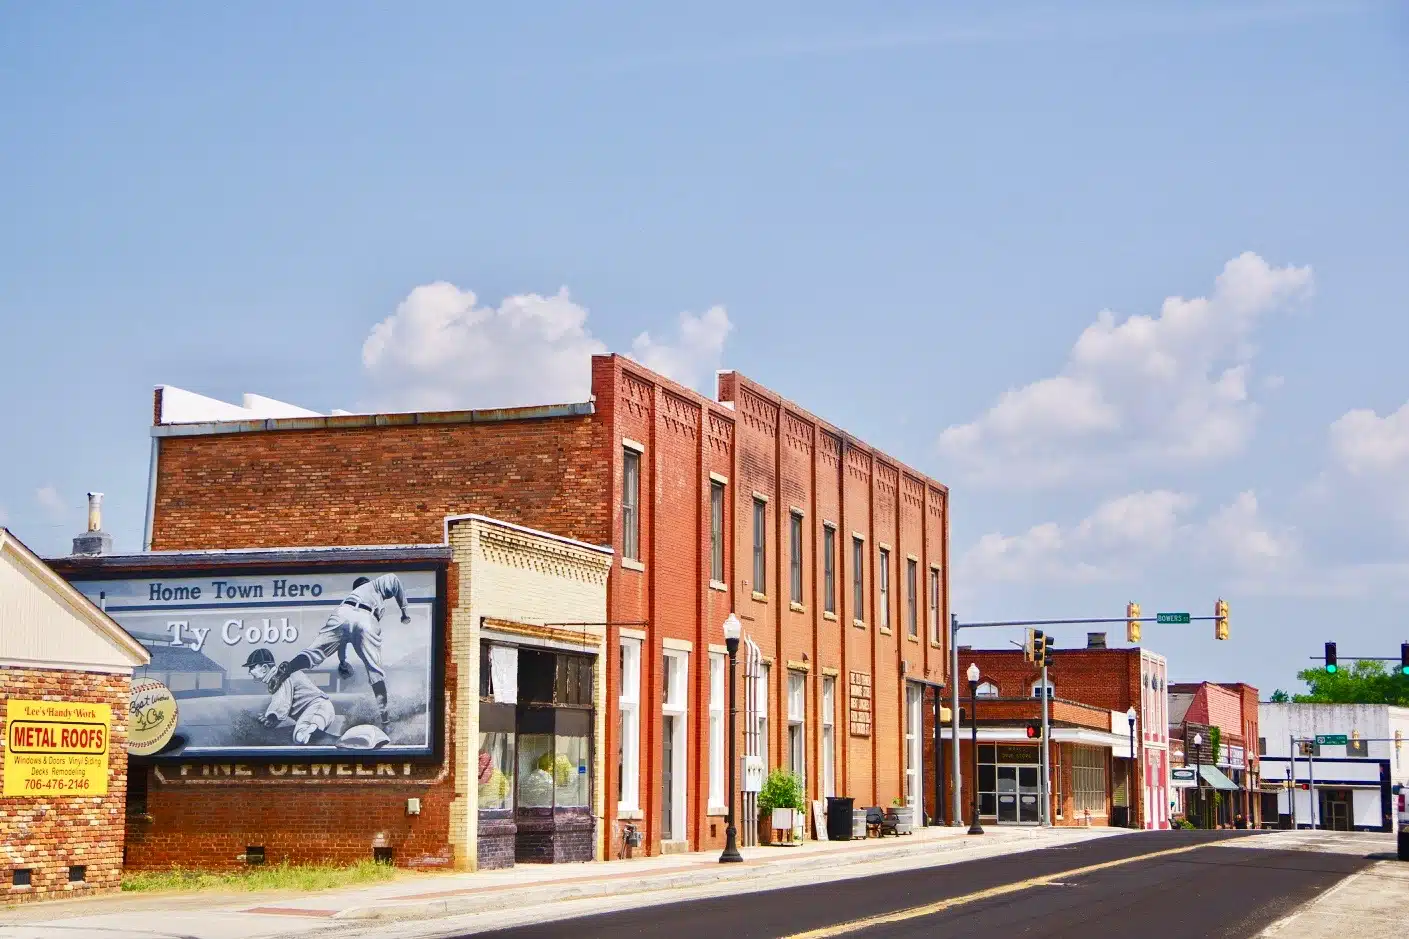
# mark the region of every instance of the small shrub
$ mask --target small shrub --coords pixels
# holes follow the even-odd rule
[[[760,813],[769,813],[774,809],[803,809],[805,805],[801,782],[797,777],[783,769],[779,768],[770,773],[759,793],[757,803]]]

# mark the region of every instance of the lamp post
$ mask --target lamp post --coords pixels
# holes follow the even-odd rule
[[[1201,755],[1202,735],[1196,732],[1193,739],[1196,759],[1196,789],[1199,806],[1200,823],[1200,827],[1203,827],[1205,820],[1205,814],[1203,808],[1201,764]]]
[[[1126,715],[1129,726],[1130,753],[1127,777],[1127,796],[1129,804],[1128,810],[1129,814],[1128,822],[1130,829],[1138,828],[1135,810],[1136,804],[1136,796],[1134,788],[1135,776],[1135,728],[1137,716],[1136,710],[1132,706],[1127,709]]]
[[[728,808],[725,847],[719,859],[720,863],[743,862],[737,846],[737,830],[735,821],[736,787],[736,718],[737,714],[736,697],[736,663],[741,634],[741,622],[732,612],[722,624],[729,658],[729,691],[730,707],[728,733],[728,757],[729,763]]]
[[[972,822],[967,834],[980,835],[984,833],[979,821],[979,800],[978,787],[979,763],[976,702],[980,671],[976,664],[971,663],[966,672],[969,686],[971,705],[970,714],[972,733],[973,766],[971,816]]]

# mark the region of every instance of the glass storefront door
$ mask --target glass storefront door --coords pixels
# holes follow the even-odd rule
[[[1038,755],[1037,748],[1029,746],[981,745],[979,774],[980,796],[980,816],[994,818],[998,824],[1040,824],[1040,799]]]
[[[1036,824],[1040,823],[1039,798],[1039,766],[1019,766],[1018,771],[1018,822],[1022,824]]]

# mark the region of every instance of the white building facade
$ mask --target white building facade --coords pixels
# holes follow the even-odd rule
[[[1285,827],[1391,832],[1394,819],[1393,786],[1409,784],[1409,707],[1361,704],[1263,703],[1259,705],[1260,752],[1265,796],[1264,820],[1271,821],[1269,808],[1275,795],[1278,822]],[[1346,737],[1345,744],[1325,742],[1324,737]]]

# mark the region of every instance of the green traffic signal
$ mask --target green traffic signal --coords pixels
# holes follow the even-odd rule
[[[1338,670],[1338,666],[1335,664],[1327,664],[1325,668],[1326,672],[1331,673],[1336,673]]]
[[[1337,650],[1335,642],[1327,642],[1325,645],[1325,652],[1324,659],[1326,672],[1332,674],[1338,672]]]

